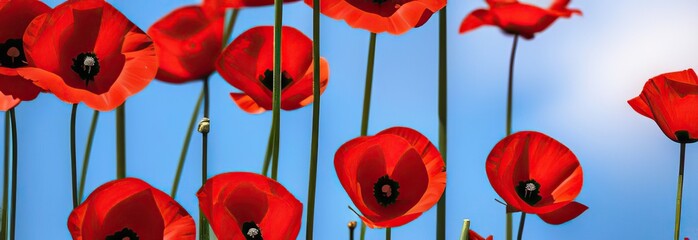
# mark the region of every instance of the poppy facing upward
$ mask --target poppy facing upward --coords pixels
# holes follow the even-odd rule
[[[408,223],[418,217],[437,203],[445,190],[446,180],[445,164],[439,152],[429,140],[420,133],[412,129],[403,127],[392,127],[372,136],[356,138],[342,145],[335,154],[335,169],[342,185],[354,204],[362,214],[361,218],[368,227],[375,228],[397,227]]]
[[[373,33],[378,33],[387,32],[393,34],[402,34],[413,28],[419,27],[426,23],[434,13],[446,6],[447,0],[322,0],[320,9],[323,14],[334,19],[346,21],[348,25],[353,27],[367,30]],[[313,0],[304,0],[307,5],[313,6]]]
[[[33,100],[40,93],[41,89],[28,80],[27,80],[18,73],[26,70],[28,63],[24,51],[22,39],[24,32],[31,21],[37,16],[51,10],[47,5],[37,0],[14,0],[12,1],[0,1],[0,43],[0,110],[6,111],[14,107],[22,101]]]
[[[517,0],[486,0],[490,9],[478,9],[470,13],[463,21],[460,26],[460,33],[465,33],[485,25],[497,26],[505,32],[512,34],[518,34],[527,39],[533,38],[535,34],[541,32],[550,26],[556,20],[560,17],[568,18],[575,14],[581,15],[581,11],[577,9],[568,9],[567,6],[571,0],[554,0],[547,9],[536,6],[530,4],[522,3]]]
[[[68,220],[68,228],[73,238],[77,240],[114,240],[131,239],[196,240],[196,227],[193,218],[176,201],[160,190],[154,188],[142,180],[134,178],[125,178],[106,183],[94,190],[84,202],[72,211]]]
[[[695,108],[698,106],[698,77],[692,68],[684,71],[673,72],[662,74],[647,81],[640,95],[628,101],[628,102],[633,109],[644,116],[654,120],[666,136],[677,143],[692,143],[698,141],[698,109]]]
[[[249,113],[261,113],[272,108],[273,70],[273,26],[262,26],[253,28],[243,33],[232,42],[224,51],[217,61],[217,69],[221,76],[230,84],[244,93],[231,93],[231,97],[240,108]],[[282,31],[282,56],[281,109],[292,110],[300,108],[313,102],[313,74],[312,41],[295,28],[283,26]],[[325,90],[329,77],[329,66],[325,58],[320,58],[320,76],[321,94]]]
[[[260,240],[266,239],[279,240],[289,240],[296,239],[300,229],[303,208],[302,203],[298,200],[279,183],[262,175],[244,172],[233,172],[218,175],[210,178],[198,192],[199,207],[210,223],[212,228],[218,239],[223,240],[249,240],[253,239]]]
[[[583,181],[582,169],[575,155],[565,146],[554,139],[542,133],[530,131],[524,131],[512,134],[497,143],[487,158],[486,169],[488,178],[493,188],[507,204],[507,211],[512,212],[520,211],[531,214],[536,214],[544,221],[551,224],[560,224],[575,218],[588,208],[574,200],[581,190]]]
[[[157,52],[159,60],[159,68],[156,78],[163,81],[173,83],[182,83],[202,79],[215,72],[215,61],[222,51],[222,46],[224,15],[220,14],[209,14],[200,6],[184,6],[175,10],[152,25],[148,33],[158,47]]]
[[[109,111],[120,105],[130,96],[145,88],[155,76],[158,68],[158,61],[155,51],[155,47],[151,39],[114,7],[102,0],[70,0],[33,20],[24,35],[24,49],[29,63],[58,75],[57,77],[35,79],[35,84],[52,93],[65,102],[72,103],[83,102],[93,109],[104,111]]]

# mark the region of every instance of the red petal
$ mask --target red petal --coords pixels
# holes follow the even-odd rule
[[[564,223],[573,219],[580,215],[589,208],[581,203],[575,202],[571,202],[563,207],[552,212],[547,213],[543,214],[537,214],[541,219],[547,223],[557,225]]]
[[[281,97],[282,99],[281,108],[285,110],[294,110],[310,104],[313,102],[313,78],[314,74],[313,64],[311,64],[307,71],[301,79],[295,81],[284,90]],[[329,79],[329,65],[325,58],[321,58],[320,61],[320,92],[323,93],[327,86]]]
[[[251,114],[259,114],[264,112],[268,109],[265,109],[260,106],[248,95],[241,93],[230,93],[231,96],[235,103],[243,110]]]
[[[494,17],[488,10],[484,9],[477,9],[471,13],[465,18],[461,24],[459,29],[459,33],[463,34],[480,27],[484,25],[495,25]]]
[[[480,235],[476,232],[472,230],[469,230],[468,235],[469,233],[469,239],[472,240],[493,240],[493,237],[491,235],[486,238],[486,239]]]
[[[635,111],[644,116],[649,118],[654,119],[653,115],[646,101],[640,96],[641,97],[636,97],[628,101],[628,103]]]
[[[35,85],[30,81],[21,76],[18,72],[21,68],[16,68],[16,69],[0,67],[0,91],[2,94],[7,96],[18,101],[22,100],[27,101],[35,99],[42,89]]]
[[[34,0],[14,0],[10,1],[4,1],[0,2],[0,30],[0,43],[4,43],[8,39],[21,39],[29,23],[36,17],[50,10],[50,7],[40,1]]]

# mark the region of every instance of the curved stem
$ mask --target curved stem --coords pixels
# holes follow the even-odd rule
[[[686,143],[680,143],[680,162],[678,178],[677,189],[676,212],[675,218],[675,222],[674,239],[677,240],[679,239],[681,216],[682,195],[683,183],[684,170],[685,154]]]
[[[281,82],[281,77],[282,35],[283,0],[274,0],[275,17],[274,26],[274,48],[273,55],[274,59],[273,80],[273,113],[272,120],[275,127],[275,131],[273,140],[272,163],[272,179],[277,180],[278,176],[278,165],[280,145],[279,146],[280,138],[280,114]]]
[[[510,60],[509,72],[508,87],[507,97],[506,122],[506,136],[511,135],[512,129],[512,119],[513,97],[513,76],[515,57],[519,36],[517,33],[514,37],[511,53]],[[512,240],[512,229],[513,221],[511,213],[506,213],[506,240]]]
[[[99,115],[99,111],[95,110],[93,114],[88,135],[85,150],[82,167],[80,180],[79,182],[78,199],[77,197],[78,203],[82,202],[84,190],[87,172],[89,165],[90,155],[92,147],[94,136]]]
[[[201,182],[202,186],[205,184],[208,178],[208,170],[207,172],[208,164],[207,154],[208,150],[208,135],[209,131],[208,127],[202,129],[201,122],[198,130],[202,133],[202,153]],[[203,117],[204,121],[208,121],[209,117],[209,79],[210,75],[203,80],[204,104],[204,110]],[[199,232],[200,240],[209,240],[209,228],[207,220],[203,213],[202,214],[200,210],[199,219]]]
[[[17,135],[15,109],[13,108],[9,110],[11,123],[12,152],[12,180],[11,203],[10,230],[10,239],[13,240],[15,239],[15,231],[17,196],[17,167],[18,163],[17,161],[18,157],[17,148],[18,150]],[[75,169],[73,166],[73,174]]]
[[[274,142],[273,142],[275,134],[275,127],[273,123],[272,121],[272,123],[268,139],[267,149],[266,150],[264,160],[262,172],[262,175],[267,176],[268,176],[268,172],[270,164],[273,145]]]
[[[77,163],[76,156],[76,117],[78,104],[73,104],[71,114],[70,140],[71,146],[71,166],[72,188],[72,198],[73,208],[77,207],[78,203],[77,196],[77,190],[76,161]]]
[[[121,179],[126,177],[126,148],[125,125],[125,102],[116,109],[116,140],[117,160],[116,167],[117,171],[116,175],[117,179]]]
[[[222,46],[223,49],[227,46],[230,38],[232,34],[240,9],[233,9],[227,25],[225,30],[224,31]]]
[[[314,212],[316,193],[317,163],[318,158],[319,132],[320,102],[321,97],[320,74],[320,17],[320,0],[313,0],[313,73],[313,113],[312,128],[311,149],[308,191],[308,202],[306,230],[306,240],[313,240]]]
[[[9,174],[10,150],[10,117],[9,112],[5,112],[5,120],[4,143],[4,153],[3,176],[3,183],[2,210],[2,227],[0,227],[0,234],[1,239],[6,240],[8,236],[7,234],[8,216],[9,210],[8,212]]]
[[[439,18],[439,69],[438,75],[439,79],[438,92],[439,95],[438,100],[439,136],[439,149],[444,162],[445,164],[447,160],[447,17],[446,6],[440,11]],[[446,232],[446,192],[445,190],[437,205],[437,240],[445,240]]]
[[[181,176],[191,140],[191,139],[199,112],[203,101],[204,93],[203,89],[202,89],[197,99],[194,109],[190,118],[189,124],[186,132],[178,163],[177,168],[174,179],[170,194],[173,199],[175,200]]]
[[[361,131],[361,136],[367,136],[370,108],[371,98],[372,86],[374,67],[376,39],[376,33],[371,33],[370,36],[369,49],[367,63],[367,67],[366,76],[364,97],[362,118]]]
[[[526,213],[522,211],[521,216],[518,231],[517,240],[521,240],[522,238],[523,232],[525,221]]]

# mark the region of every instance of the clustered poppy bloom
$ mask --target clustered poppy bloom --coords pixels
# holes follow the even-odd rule
[[[215,71],[215,61],[222,50],[224,14],[208,13],[201,6],[193,5],[179,8],[175,10],[152,25],[148,32],[157,46],[157,53],[159,60],[159,68],[156,78],[163,81],[173,83],[182,83],[205,78]]]
[[[273,26],[262,26],[253,28],[243,33],[232,42],[224,51],[217,61],[217,69],[221,76],[230,84],[244,93],[231,93],[231,97],[240,108],[249,113],[260,113],[272,109],[273,71]],[[281,109],[292,110],[300,108],[313,102],[313,74],[312,41],[297,29],[284,26],[282,30],[282,54]],[[329,66],[325,58],[320,58],[320,78],[321,92],[325,91],[329,78]]]
[[[125,178],[106,183],[94,190],[84,202],[72,211],[68,220],[68,228],[73,238],[79,240],[91,240],[153,239],[176,240],[196,240],[196,228],[194,220],[175,200],[163,192],[136,178]]]
[[[205,215],[218,239],[223,240],[243,240],[258,239],[289,240],[296,239],[300,229],[303,208],[302,203],[298,200],[279,183],[262,175],[244,172],[232,172],[218,175],[211,178],[204,184],[197,194],[201,211]]]
[[[29,63],[58,75],[59,76],[35,79],[35,84],[51,92],[65,102],[74,103],[83,102],[93,109],[104,111],[112,110],[123,103],[131,95],[145,88],[154,77],[158,68],[158,61],[152,40],[141,30],[110,4],[102,0],[70,0],[58,6],[49,12],[34,19],[28,27],[23,38],[25,51]]]
[[[560,224],[575,218],[588,208],[574,200],[581,190],[583,182],[583,173],[579,162],[574,154],[565,146],[554,139],[542,133],[530,131],[523,131],[510,135],[497,143],[487,158],[486,165],[487,176],[493,188],[507,204],[507,211],[512,212],[520,211],[531,214],[536,214],[544,221],[551,224]]]
[[[334,19],[346,21],[350,26],[367,30],[373,33],[378,33],[387,32],[393,34],[402,34],[413,28],[419,27],[426,23],[433,14],[446,6],[447,0],[322,0],[320,9],[323,14]],[[307,5],[313,6],[313,0],[304,0]]]
[[[213,10],[216,12],[224,12],[228,8],[239,9],[247,7],[253,7],[273,5],[275,0],[203,0],[203,6],[207,9]],[[299,0],[283,0],[284,3],[295,2]]]
[[[556,20],[560,17],[568,18],[575,14],[581,15],[581,11],[577,9],[568,9],[567,6],[571,0],[554,0],[547,9],[513,0],[486,0],[490,9],[478,9],[470,13],[463,21],[460,26],[460,33],[465,33],[485,25],[497,26],[505,32],[512,34],[518,34],[527,39],[533,38],[535,34],[541,32],[550,26]]]
[[[640,95],[628,101],[630,105],[634,110],[643,115],[654,120],[666,136],[672,140],[679,143],[692,143],[698,141],[698,109],[695,108],[698,106],[698,77],[692,68],[684,71],[673,72],[662,74],[647,81]]]
[[[446,180],[445,164],[439,152],[429,140],[420,133],[412,129],[403,127],[393,127],[380,132],[376,135],[356,138],[342,145],[335,154],[335,169],[342,185],[355,205],[362,214],[361,218],[367,226],[374,228],[395,227],[403,225],[415,219],[436,204],[445,190]]]
[[[0,110],[5,111],[14,107],[22,101],[33,100],[41,92],[41,88],[35,86],[32,82],[27,80],[18,73],[25,70],[28,64],[24,51],[22,39],[24,32],[31,21],[37,16],[51,10],[47,5],[37,0],[15,0],[11,1],[0,1],[0,34]]]

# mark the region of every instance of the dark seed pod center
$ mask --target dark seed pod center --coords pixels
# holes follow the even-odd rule
[[[72,70],[78,74],[81,79],[85,81],[86,87],[90,81],[94,81],[94,77],[99,73],[100,69],[99,60],[95,53],[91,52],[80,53],[76,58],[73,59],[73,65],[71,66]]]
[[[107,235],[106,240],[139,240],[139,238],[135,232],[128,228],[124,228],[124,229],[120,231],[113,234],[114,235],[108,236]]]
[[[532,206],[542,200],[542,198],[540,195],[540,184],[533,179],[526,181],[522,181],[515,187],[516,191],[520,198],[530,205]]]
[[[389,178],[390,177],[387,175],[380,177],[374,185],[374,195],[379,204],[385,207],[396,202],[396,200],[399,195],[399,183],[390,178]]]
[[[374,4],[375,3],[377,4],[380,5],[388,0],[372,0]]]
[[[17,68],[27,66],[27,60],[24,52],[22,40],[20,39],[7,39],[4,43],[0,43],[0,66],[10,68]]]
[[[269,69],[268,69],[264,72],[264,76],[260,76],[260,80],[264,86],[268,89],[273,92],[273,71]],[[292,78],[289,77],[287,72],[286,71],[282,71],[281,82],[281,90],[285,89],[285,87],[292,82]]]
[[[243,223],[242,230],[243,235],[245,236],[246,240],[263,240],[263,238],[261,230],[257,224],[253,221],[249,221],[251,222],[247,222]]]

